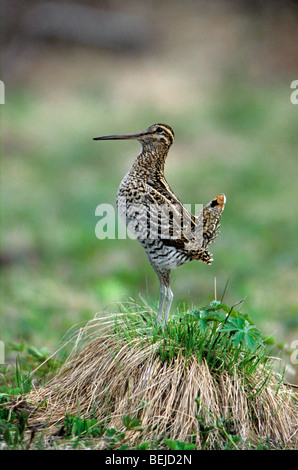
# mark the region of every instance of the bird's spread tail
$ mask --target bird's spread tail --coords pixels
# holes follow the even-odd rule
[[[214,241],[219,232],[219,222],[225,205],[226,199],[225,194],[220,194],[206,205],[200,213],[196,216],[198,221],[203,224],[201,247],[197,249],[190,250],[192,259],[201,261],[209,265],[213,261],[212,254],[206,249],[208,245]]]
[[[215,198],[210,202],[203,208],[203,247],[206,248],[209,244],[213,242],[219,232],[219,227],[220,227],[219,223],[225,206],[226,198],[224,194],[221,194]]]
[[[192,251],[190,252],[193,260],[196,260],[201,261],[209,265],[211,264],[213,260],[212,255],[210,252],[204,249],[198,249],[200,250]]]
[[[216,207],[222,212],[224,208],[226,202],[226,198],[224,194],[222,193],[211,201],[206,207],[208,207],[208,205],[211,205],[211,207]]]

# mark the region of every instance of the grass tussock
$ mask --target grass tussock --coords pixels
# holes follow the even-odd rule
[[[196,449],[240,448],[256,448],[262,441],[275,448],[294,448],[296,444],[296,414],[293,390],[283,383],[282,376],[274,370],[265,355],[265,350],[254,326],[237,321],[243,330],[252,332],[255,344],[243,335],[239,341],[239,331],[231,330],[237,318],[245,318],[222,304],[214,302],[209,307],[172,318],[164,331],[155,325],[155,315],[149,308],[123,307],[119,314],[96,318],[80,330],[70,355],[58,372],[46,385],[34,389],[14,405],[15,409],[25,402],[29,413],[29,427],[40,428],[48,435],[64,436],[67,417],[78,416],[104,429],[113,429],[120,433],[126,431],[120,443],[135,447],[146,441],[153,448],[164,448],[166,442],[190,443]],[[107,441],[103,432],[98,441],[98,448],[107,448]],[[127,427],[127,417],[139,425]]]

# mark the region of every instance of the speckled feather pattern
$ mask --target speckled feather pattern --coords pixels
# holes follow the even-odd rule
[[[186,211],[181,202],[175,195],[165,178],[164,173],[165,161],[174,138],[174,134],[171,128],[162,123],[151,126],[153,132],[156,127],[163,127],[163,137],[156,141],[152,138],[142,142],[142,150],[136,159],[131,168],[120,184],[117,196],[117,204],[120,215],[129,224],[136,215],[136,206],[138,210],[138,222],[143,228],[138,227],[138,239],[144,248],[151,264],[160,278],[162,270],[171,270],[193,260],[199,260],[210,265],[212,261],[212,256],[206,249],[209,244],[213,242],[218,234],[220,220],[225,203],[225,196],[221,194],[204,207],[203,213],[196,216]],[[193,228],[199,223],[203,223],[202,232],[203,238],[195,241],[192,234],[188,237],[183,230],[180,238],[176,239],[171,237],[167,238],[158,237],[156,233],[154,239],[148,238],[147,222],[149,211],[154,205],[158,206],[157,211],[164,207],[170,207],[175,208],[176,218],[180,219],[182,213],[184,218],[188,219]],[[151,210],[150,219],[154,219],[154,211]],[[165,217],[165,223],[169,223],[168,218]],[[143,218],[139,213],[143,211]]]

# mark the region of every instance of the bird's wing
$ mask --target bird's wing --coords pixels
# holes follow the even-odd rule
[[[182,228],[182,234],[181,238],[177,237],[174,246],[179,246],[186,248],[183,244],[187,244],[188,249],[195,249],[199,247],[205,248],[214,241],[218,234],[220,226],[219,223],[225,206],[226,198],[224,194],[221,194],[212,200],[196,215],[190,213],[172,191],[166,181],[161,179],[157,190],[146,184],[146,191],[153,203],[162,204],[175,208],[174,229],[176,226],[177,234]],[[172,240],[169,240],[168,244],[172,244]],[[165,209],[165,216],[167,216],[167,212]]]
[[[172,245],[183,249],[185,244],[191,237],[191,225],[195,226],[195,217],[191,215],[177,198],[170,193],[160,188],[156,189],[142,180],[130,181],[129,187],[122,187],[118,195],[117,200],[118,210],[121,218],[125,219],[125,223],[133,234],[139,239],[156,239],[160,238]],[[186,233],[189,233],[187,237]]]
[[[195,221],[192,215],[175,196],[170,193],[156,189],[149,185],[145,184],[146,193],[144,199],[150,207],[150,224],[153,231],[153,235],[163,239],[165,244],[173,247],[184,249],[186,244],[192,240],[194,241],[194,235],[192,232],[195,228]]]
[[[219,221],[224,207],[225,199],[224,195],[220,195],[205,206],[199,214],[194,215],[189,212],[171,190],[166,182],[159,182],[159,187],[153,188],[150,184],[137,180],[133,184],[131,180],[127,198],[125,192],[121,193],[118,199],[118,209],[120,213],[125,220],[126,224],[138,239],[163,239],[164,244],[179,249],[195,252],[205,248],[214,240],[218,233]]]

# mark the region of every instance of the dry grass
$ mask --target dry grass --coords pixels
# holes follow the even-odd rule
[[[153,341],[147,341],[143,331],[130,339],[118,328],[116,334],[114,319],[105,317],[93,321],[81,330],[71,354],[58,373],[44,386],[31,391],[25,398],[27,408],[31,410],[29,424],[43,428],[47,435],[61,434],[66,414],[96,419],[120,431],[125,429],[121,418],[127,415],[141,419],[142,430],[128,431],[124,436],[131,447],[147,440],[156,448],[163,448],[165,438],[195,443],[197,449],[223,448],[227,440],[227,435],[238,435],[242,440],[238,447],[245,448],[267,439],[276,448],[294,448],[297,443],[295,426],[296,412],[291,388],[283,384],[280,376],[265,363],[260,365],[248,378],[236,370],[233,374],[224,370],[219,373],[212,372],[205,360],[199,361],[196,355],[186,358],[182,351],[169,361],[162,360],[158,352],[162,336]],[[102,437],[98,442],[98,448],[105,448],[105,441]],[[201,432],[208,429],[207,435]]]

